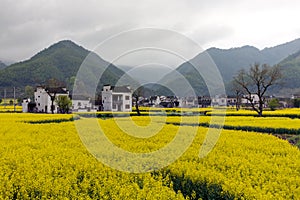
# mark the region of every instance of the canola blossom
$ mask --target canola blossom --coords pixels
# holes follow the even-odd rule
[[[185,134],[189,134],[197,128],[195,137],[192,143],[179,159],[167,166],[154,172],[136,174],[116,170],[100,162],[87,150],[80,138],[73,121],[74,115],[62,115],[4,113],[0,115],[0,199],[134,199],[196,199],[200,198],[249,199],[300,199],[300,150],[286,141],[270,135],[253,132],[230,130],[222,130],[221,135],[216,145],[210,153],[204,158],[199,158],[199,150],[203,144],[208,129],[206,127],[176,126],[165,122],[210,122],[210,116],[202,116],[198,119],[193,117],[184,117],[148,116],[137,116],[114,118],[96,119],[108,139],[119,148],[136,153],[154,152],[164,147],[174,139],[179,128],[183,130]],[[226,123],[251,125],[256,126],[272,126],[280,128],[298,128],[297,119],[281,118],[263,118],[261,122],[258,118],[237,116],[226,118]],[[137,137],[130,135],[128,131],[143,133],[157,132],[147,137]],[[78,121],[84,123],[93,119],[82,117]],[[129,166],[125,159],[120,161],[125,167]],[[117,159],[113,155],[110,159]]]
[[[262,118],[250,116],[227,116],[225,120],[225,121],[224,125],[237,126],[250,126],[254,127],[271,128],[277,128],[296,129],[300,129],[300,120],[299,118],[291,119],[293,118],[281,117],[270,117]],[[210,123],[211,119],[211,116],[205,116],[197,117],[192,116],[188,117],[185,117],[185,121],[187,124],[206,123]],[[171,116],[167,118],[167,122],[172,123],[180,123],[181,121],[180,117],[175,117]],[[157,117],[157,121],[159,122],[160,117]]]
[[[17,104],[17,106],[9,105],[0,105],[0,112],[11,112],[15,111],[20,112],[22,111],[22,106],[18,106]]]

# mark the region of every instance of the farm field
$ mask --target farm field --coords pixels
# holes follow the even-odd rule
[[[18,106],[18,104],[14,109],[14,106],[12,105],[0,105],[0,112],[14,112],[12,111],[22,112],[22,106]]]
[[[300,199],[300,149],[270,134],[263,133],[253,130],[249,131],[229,129],[222,129],[216,145],[206,157],[199,159],[199,152],[207,135],[208,128],[204,126],[191,126],[196,123],[209,123],[212,116],[132,116],[116,118],[102,118],[96,119],[68,115],[0,113],[0,199],[118,199],[248,199]],[[78,130],[91,121],[96,121],[107,138],[116,146],[127,151],[139,154],[154,152],[168,145],[176,136],[178,132],[188,135],[194,134],[192,142],[183,154],[177,160],[162,168],[144,173],[128,173],[135,170],[126,161],[113,154],[109,159],[120,164],[124,171],[117,170],[98,161],[87,149]],[[286,117],[272,117],[260,118],[249,116],[230,116],[225,118],[225,126],[235,126],[269,128],[278,128],[283,131],[290,130],[290,134],[298,135],[299,125],[299,119],[293,119]],[[276,111],[272,113],[299,114],[300,110],[292,110]],[[143,169],[151,169],[152,164],[139,166]],[[91,136],[90,129],[85,127],[83,131]],[[180,126],[181,121],[185,126]]]

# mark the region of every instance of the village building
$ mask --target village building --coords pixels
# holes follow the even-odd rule
[[[237,98],[236,96],[227,96],[227,106],[229,106],[233,107],[237,105]],[[238,100],[239,103],[241,101],[239,100]]]
[[[252,101],[255,105],[259,103],[259,98],[257,94],[251,94],[251,97]],[[244,95],[241,100],[241,104],[246,105],[250,105],[251,103],[246,97],[248,96]]]
[[[199,107],[203,107],[202,108],[211,106],[211,98],[208,96],[198,96],[198,101]]]
[[[159,99],[159,107],[171,108],[175,107],[179,107],[179,103],[181,102],[179,102],[177,97],[175,96],[161,96]]]
[[[73,95],[72,98],[72,112],[85,112],[96,111],[93,107],[92,103],[91,98],[87,97],[83,95]]]
[[[179,106],[183,108],[188,108],[197,107],[199,106],[198,97],[194,96],[196,97],[191,96],[189,97],[184,97],[179,99]]]
[[[105,85],[103,88],[102,93],[102,97],[103,111],[112,111],[127,112],[131,112],[132,110],[132,92],[129,86],[117,86]]]
[[[212,106],[227,106],[227,96],[225,95],[216,95],[216,96],[212,98],[211,102]]]
[[[23,113],[32,112],[36,112],[36,104],[35,102],[31,102],[31,99],[23,99],[22,104],[22,111]]]
[[[150,96],[149,100],[150,100],[149,106],[158,107],[160,105],[161,101],[159,96],[155,95],[156,96]]]
[[[52,111],[51,107],[52,105],[52,99],[53,101],[53,111],[54,113],[58,113],[59,112],[59,108],[55,100],[58,96],[69,96],[69,92],[66,88],[62,87],[52,88],[47,88],[42,86],[38,86],[40,87],[37,87],[35,92],[34,93],[34,98],[36,105],[36,111],[38,112],[47,113],[51,113]]]

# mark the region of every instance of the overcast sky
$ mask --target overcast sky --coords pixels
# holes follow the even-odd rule
[[[69,39],[89,49],[93,49],[99,43],[109,37],[122,31],[139,28],[150,27],[173,30],[188,37],[195,41],[204,49],[211,47],[226,48],[252,45],[261,49],[265,47],[271,47],[300,37],[300,0],[211,0],[207,1],[197,0],[114,0],[22,0],[18,1],[6,0],[0,0],[0,60],[9,61],[18,61],[28,59],[36,53],[54,43],[64,39]]]

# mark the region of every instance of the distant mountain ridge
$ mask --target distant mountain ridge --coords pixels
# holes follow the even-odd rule
[[[283,79],[282,88],[280,88],[280,93],[284,95],[287,93],[291,94],[295,94],[299,95],[300,93],[300,49],[299,51],[289,56],[280,62],[279,64],[281,67],[283,71]]]
[[[196,71],[191,63],[195,63],[201,65],[201,63],[205,54],[208,54],[214,62],[218,68],[222,76],[223,80],[226,86],[231,80],[233,76],[241,69],[249,69],[250,65],[256,63],[273,65],[278,63],[285,58],[294,53],[300,50],[300,39],[297,39],[290,42],[273,47],[260,50],[255,47],[251,46],[245,46],[237,48],[225,49],[211,48],[199,54],[189,61],[182,64],[174,71],[164,77],[160,82],[163,85],[172,85],[176,84],[177,80],[171,77],[178,77],[174,74],[179,73],[188,80],[195,90],[196,94],[201,96],[204,95],[208,95],[208,91],[206,86],[202,78],[197,71]],[[229,89],[227,87],[227,93],[230,93]],[[297,81],[300,82],[299,78]]]
[[[101,77],[95,77],[96,73],[106,68],[105,74],[100,81],[99,85],[108,84],[115,84],[119,78],[123,76],[124,72],[115,66],[104,60],[96,54],[92,53],[91,52],[69,40],[64,40],[54,44],[38,53],[28,60],[13,64],[0,71],[0,88],[9,87],[16,87],[18,94],[22,95],[22,93],[27,85],[33,86],[45,84],[47,80],[54,78],[65,83],[70,91],[73,87],[73,83],[79,68],[88,55],[91,55],[93,65],[90,70],[92,70],[88,75],[87,80],[97,80]]]
[[[288,56],[300,50],[300,39],[297,39],[290,42],[273,47],[268,48],[264,48],[262,51],[257,48],[252,46],[245,46],[237,48],[233,48],[224,50],[225,49],[211,48],[206,51],[211,57],[219,69],[225,82],[228,82],[232,77],[237,71],[243,68],[249,68],[250,65],[256,62],[261,64],[265,63],[270,65],[274,65],[278,63]]]
[[[6,64],[1,61],[0,62],[0,70],[6,68],[8,66]]]
[[[63,40],[52,45],[33,56],[28,60],[7,66],[0,63],[0,89],[16,87],[17,93],[22,95],[24,91],[25,86],[29,85],[34,86],[43,84],[49,79],[54,78],[65,83],[69,89],[72,89],[75,77],[81,65],[88,55],[90,56],[90,71],[85,75],[84,79],[97,81],[99,79],[96,75],[103,71],[106,66],[108,67],[101,78],[99,85],[108,84],[114,85],[122,76],[123,83],[132,85],[137,83],[122,70],[132,70],[132,66],[126,66],[121,69],[110,63],[102,59],[100,56],[69,40]],[[153,94],[156,93],[168,95],[166,88],[158,85],[164,86],[173,85],[180,91],[184,92],[186,88],[180,85],[175,74],[179,74],[187,80],[193,87],[197,95],[201,96],[209,94],[202,78],[190,63],[197,63],[201,64],[202,59],[205,54],[209,55],[218,68],[226,85],[239,70],[243,68],[248,69],[250,65],[257,62],[262,64],[265,63],[272,65],[279,63],[284,68],[284,74],[285,88],[295,89],[300,88],[300,71],[300,61],[300,39],[298,39],[273,47],[267,48],[260,50],[252,46],[245,46],[236,48],[226,49],[211,48],[199,54],[189,61],[178,66],[175,71],[171,72],[163,77],[157,84],[149,84],[147,87],[148,91],[152,91]],[[136,80],[150,80],[153,73],[147,73],[144,78],[137,71],[132,74]],[[89,83],[87,82],[84,88],[89,88]],[[277,88],[274,92],[277,92],[281,89]],[[231,93],[228,89],[226,93]],[[158,73],[162,74],[162,70]]]

